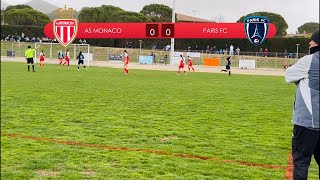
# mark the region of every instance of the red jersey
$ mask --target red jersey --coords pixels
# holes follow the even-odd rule
[[[40,61],[44,61],[44,56],[45,58],[44,53],[41,52],[40,55]]]
[[[184,59],[181,59],[180,62],[180,67],[184,67]]]
[[[129,64],[129,57],[127,53],[125,53],[125,62],[123,63],[128,64]]]
[[[68,51],[64,54],[66,54],[66,58],[65,58],[68,62],[70,59],[70,53]]]
[[[190,66],[194,65],[192,63],[192,62],[191,58],[188,59],[189,65]]]

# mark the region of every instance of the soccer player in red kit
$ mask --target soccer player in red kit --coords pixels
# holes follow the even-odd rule
[[[181,58],[179,66],[178,74],[176,75],[180,75],[180,68],[181,70],[181,67],[184,72],[186,76],[187,72],[184,70],[184,59],[182,55],[180,55]]]
[[[40,67],[43,66],[44,66],[45,55],[43,51],[41,51],[40,56]]]
[[[195,71],[193,67],[192,58],[191,60],[190,56],[188,56],[188,66],[189,72],[191,67],[193,71]]]
[[[126,50],[124,50],[124,63],[123,67],[126,75],[127,73],[128,75],[128,68],[129,60],[129,56]]]
[[[68,64],[69,67],[70,63],[70,53],[68,49],[67,49],[65,53],[65,61],[63,65]]]

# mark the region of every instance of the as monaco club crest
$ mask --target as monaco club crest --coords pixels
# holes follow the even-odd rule
[[[73,19],[55,19],[53,23],[53,30],[55,38],[65,47],[72,43],[76,37],[78,30],[78,25],[77,20]]]
[[[247,37],[252,44],[256,46],[260,45],[265,39],[268,33],[269,27],[269,23],[270,23],[268,18],[263,16],[251,16],[244,19],[244,26],[246,34]]]

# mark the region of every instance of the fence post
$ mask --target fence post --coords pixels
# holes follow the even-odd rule
[[[107,48],[107,62],[109,62],[109,48]]]
[[[76,60],[76,45],[74,45],[74,60]]]
[[[52,42],[51,40],[50,47],[50,59],[52,59]]]
[[[13,57],[13,43],[12,41],[11,54],[12,52],[11,57]]]
[[[19,57],[21,57],[21,51],[20,44],[21,46],[20,42],[20,40],[18,44],[19,48]]]
[[[92,58],[93,56],[92,61],[94,61],[95,57],[94,50],[94,46],[92,46]]]

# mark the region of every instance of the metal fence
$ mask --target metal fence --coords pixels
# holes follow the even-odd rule
[[[236,52],[232,55],[226,52],[222,53],[214,51],[209,52],[205,50],[195,51],[179,50],[175,50],[176,52],[180,52],[185,58],[189,52],[200,53],[200,57],[192,57],[193,64],[198,65],[203,65],[206,58],[220,58],[220,65],[223,66],[226,64],[226,58],[231,55],[232,67],[239,67],[239,60],[256,60],[256,68],[272,68],[281,69],[285,67],[285,64],[289,66],[296,63],[297,59],[307,54],[303,53],[296,54],[290,53],[286,53],[270,52],[266,53],[256,52],[242,52],[241,50],[239,54]],[[153,64],[164,64],[162,65],[170,64],[170,51],[157,50],[145,49],[126,49],[130,57],[130,61],[138,64],[140,55],[147,56],[153,56]],[[124,48],[100,47],[96,47],[90,46],[90,51],[93,55],[93,61],[105,61],[122,62],[123,58],[123,54]],[[34,43],[6,42],[1,42],[1,56],[5,56],[10,55],[10,57],[24,57],[24,53],[29,45],[33,47],[36,45]],[[64,52],[66,48],[60,45],[55,44],[51,49],[49,45],[43,45],[40,50],[43,50],[47,58],[56,58],[58,53],[57,53],[61,48]],[[73,48],[69,48],[71,56],[78,53],[79,50],[85,51],[86,47],[79,47]],[[71,59],[75,59],[75,57],[71,57]],[[11,54],[8,52],[10,50]]]

